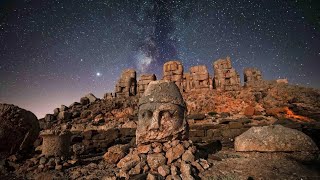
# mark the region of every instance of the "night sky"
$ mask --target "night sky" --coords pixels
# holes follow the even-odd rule
[[[11,103],[32,111],[40,118],[62,104],[69,105],[84,95],[91,92],[102,99],[104,92],[113,92],[115,84],[124,68],[135,68],[138,73],[156,73],[159,80],[162,76],[162,64],[170,59],[179,59],[183,64],[186,72],[191,66],[203,64],[207,66],[213,76],[212,63],[216,59],[230,56],[234,66],[241,75],[244,67],[257,67],[261,69],[265,79],[288,78],[290,83],[313,87],[320,88],[320,8],[318,0],[299,0],[294,1],[278,0],[228,0],[187,0],[183,1],[151,0],[52,0],[26,0],[22,1],[6,0],[0,0],[0,102]]]

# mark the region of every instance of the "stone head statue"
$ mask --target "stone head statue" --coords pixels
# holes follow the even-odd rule
[[[153,142],[164,142],[169,140],[178,139],[182,140],[188,138],[188,125],[185,116],[186,110],[186,106],[181,94],[177,86],[174,82],[161,80],[159,81],[152,81],[148,86],[143,95],[139,100],[139,117],[138,124],[136,132],[136,140],[137,144],[141,144]]]

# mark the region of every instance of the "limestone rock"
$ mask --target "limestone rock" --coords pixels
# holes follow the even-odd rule
[[[214,75],[214,86],[216,89],[228,91],[232,91],[239,90],[240,88],[240,77],[236,70],[232,67],[230,57],[226,57],[226,59],[220,59],[216,61],[213,63]]]
[[[284,127],[280,125],[273,126],[253,127],[239,136],[235,138],[235,151],[248,151],[271,152],[303,152],[301,151],[309,152],[313,152],[319,150],[315,143],[312,140],[312,139],[300,131]]]
[[[155,154],[151,154],[147,155],[147,160],[149,167],[153,170],[157,170],[158,167],[166,164],[166,158],[160,153],[153,153]]]
[[[111,164],[115,164],[119,162],[123,157],[125,157],[126,154],[129,148],[129,145],[123,145],[120,144],[113,146],[109,148],[107,152],[105,153],[103,157],[105,161]]]
[[[26,150],[32,146],[34,141],[38,138],[39,133],[40,129],[38,120],[36,116],[32,112],[25,110],[13,105],[5,104],[0,104],[0,159],[5,157],[10,154],[12,154],[20,150]]]
[[[134,153],[131,153],[127,155],[118,162],[117,167],[123,170],[123,171],[127,171],[134,167],[140,162],[140,158],[139,158],[138,154]]]
[[[135,96],[137,93],[137,86],[136,75],[136,71],[132,69],[127,69],[123,71],[120,78],[117,83],[115,88],[115,92],[117,97],[124,97]]]
[[[181,89],[182,89],[183,77],[183,67],[180,61],[167,61],[163,66],[163,80],[167,80],[173,82]]]
[[[166,157],[168,160],[168,162],[169,164],[180,157],[184,152],[184,148],[182,144],[178,144],[177,146],[174,146],[167,151],[166,153]]]
[[[90,103],[92,103],[96,101],[98,99],[91,93],[88,94],[84,96],[87,98],[88,98]]]
[[[149,85],[144,94],[139,100],[139,119],[136,132],[136,138],[137,144],[140,144],[152,142],[165,142],[169,140],[180,139],[186,139],[188,135],[188,126],[187,122],[185,118],[185,110],[186,105],[178,88],[173,82],[160,80],[161,81],[152,81]]]

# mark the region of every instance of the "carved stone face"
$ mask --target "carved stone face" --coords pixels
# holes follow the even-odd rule
[[[161,84],[161,82],[153,83],[151,86],[149,85],[144,96],[140,100],[140,102],[144,102],[139,106],[139,120],[136,133],[137,144],[153,142],[163,142],[174,139],[183,139],[186,137],[187,125],[185,118],[185,108],[183,100],[179,91],[177,87],[174,83],[170,83],[169,86],[167,81],[162,82],[168,84]],[[170,94],[172,95],[178,94],[179,95],[171,97]],[[167,92],[168,90],[173,92]],[[174,87],[172,90],[172,85]]]

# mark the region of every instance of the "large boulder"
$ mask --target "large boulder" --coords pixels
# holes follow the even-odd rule
[[[305,134],[297,130],[289,128],[284,127],[280,125],[275,125],[273,126],[253,127],[239,136],[235,138],[235,150],[237,151],[254,152],[252,151],[261,152],[297,152],[316,153],[320,150],[318,148],[311,138]]]
[[[39,133],[40,129],[38,120],[36,116],[31,112],[13,105],[5,104],[0,104],[0,158],[4,158],[11,154],[21,151],[26,150],[32,146],[34,141],[38,138]]]

